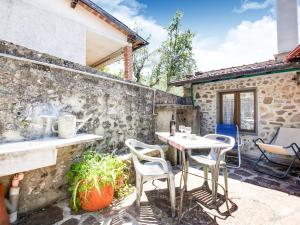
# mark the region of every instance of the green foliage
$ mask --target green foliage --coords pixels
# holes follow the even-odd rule
[[[71,165],[71,167],[67,174],[67,178],[69,183],[69,190],[72,194],[72,198],[71,205],[74,210],[78,210],[78,208],[81,204],[80,194],[86,193],[95,187],[100,193],[99,189],[105,185],[113,184],[116,196],[122,196],[123,191],[128,189],[127,180],[128,178],[125,172],[126,170],[126,164],[113,155],[97,153],[94,147],[89,147],[85,152],[80,160]],[[124,186],[120,188],[118,184],[119,178],[124,182]]]
[[[136,82],[175,94],[180,95],[183,93],[182,88],[172,87],[168,84],[173,80],[182,79],[183,76],[192,74],[196,69],[196,63],[194,58],[192,45],[194,34],[189,30],[181,30],[181,23],[183,15],[181,12],[176,12],[176,14],[172,20],[168,28],[166,28],[168,34],[167,38],[158,49],[150,52],[148,45],[138,49],[133,52],[133,72]],[[110,73],[123,78],[123,72],[119,70],[113,70],[108,66],[102,67],[101,71]],[[135,32],[140,33],[141,29],[136,26]],[[116,65],[121,62],[115,62],[112,67],[117,67]],[[150,41],[151,36],[148,36],[146,40]]]
[[[168,39],[162,43],[162,46],[157,50],[159,55],[159,60],[154,69],[150,81],[150,87],[157,87],[161,89],[169,91],[170,89],[169,82],[176,79],[181,79],[184,75],[188,75],[193,73],[196,68],[196,63],[194,58],[192,46],[192,42],[194,37],[194,33],[189,30],[181,31],[181,20],[183,15],[181,12],[177,12],[171,23],[167,29],[168,33]]]
[[[104,67],[100,67],[97,69],[101,72],[108,73],[116,76],[117,77],[123,78],[124,76],[124,75],[123,71],[119,68],[123,66],[123,63],[119,60],[109,65],[103,66]]]

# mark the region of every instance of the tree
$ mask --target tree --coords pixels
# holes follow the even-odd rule
[[[136,82],[141,83],[146,82],[147,84],[147,79],[149,79],[145,76],[144,71],[149,65],[151,53],[150,54],[148,46],[145,46],[138,49],[133,52],[133,74],[136,80]],[[136,23],[134,31],[137,33],[141,33],[143,31]],[[146,39],[147,42],[149,42],[151,38],[151,35],[148,35],[148,37]]]
[[[147,68],[147,63],[151,54],[149,52],[148,46],[144,46],[144,47],[138,49],[134,51],[133,56],[133,74],[136,80],[136,82],[141,83],[141,82],[143,78],[143,73],[142,75],[143,70],[146,66]],[[147,39],[147,42],[150,38],[150,35]]]
[[[196,68],[196,64],[193,53],[192,48],[192,43],[194,35],[190,30],[180,31],[181,21],[183,14],[180,12],[176,12],[176,14],[172,20],[171,23],[167,29],[168,33],[168,37],[166,41],[163,42],[161,47],[158,49],[159,55],[159,60],[153,70],[152,75],[150,79],[150,86],[156,86],[158,85],[168,92],[170,89],[169,82],[175,79],[181,79],[185,75],[191,74]]]

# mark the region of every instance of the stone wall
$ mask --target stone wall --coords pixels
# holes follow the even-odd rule
[[[200,107],[200,123],[201,125],[200,130],[202,135],[209,133],[214,132],[216,123],[218,120],[218,104],[217,100],[218,92],[233,90],[238,90],[250,88],[255,89],[257,94],[257,123],[258,127],[257,134],[245,134],[241,136],[245,143],[245,145],[243,152],[250,155],[257,155],[258,150],[255,150],[252,140],[258,137],[262,137],[265,141],[270,141],[272,136],[274,135],[278,127],[282,126],[293,127],[300,127],[300,88],[294,79],[295,75],[295,72],[286,72],[288,73],[273,74],[247,78],[242,78],[234,80],[221,81],[209,83],[194,85],[194,94],[195,104]]]
[[[181,97],[171,94],[164,92],[165,91],[156,90],[155,93],[155,103],[158,105],[167,105],[165,104],[171,105],[169,104],[178,105],[192,105],[192,98],[190,97]]]
[[[81,132],[88,132],[96,134],[103,135],[104,139],[102,148],[110,152],[116,149],[121,149],[124,145],[124,140],[129,137],[142,139],[147,142],[152,142],[154,133],[153,126],[153,90],[146,88],[108,80],[102,77],[90,76],[58,68],[10,58],[2,57],[0,60],[0,79],[1,91],[0,102],[1,106],[0,115],[0,142],[15,141],[19,141],[29,139],[39,138],[41,134],[41,128],[39,116],[44,114],[57,116],[66,113],[70,113],[75,115],[79,118],[84,118],[90,114],[93,114],[93,118],[85,125]]]
[[[96,144],[100,151],[123,153],[128,150],[124,145],[124,141],[128,138],[135,138],[147,143],[154,143],[155,121],[154,110],[155,102],[173,103],[187,101],[177,96],[154,90],[138,84],[113,78],[112,75],[101,73],[90,68],[15,45],[4,41],[0,41],[0,143],[29,140],[39,138],[42,134],[41,115],[50,115],[57,116],[67,113],[76,115],[79,120],[93,113],[93,116],[79,132],[83,132],[101,135],[105,138]],[[21,183],[20,210],[23,212],[42,207],[52,202],[67,196],[67,189],[64,177],[71,163],[81,155],[84,149],[84,145],[73,145],[75,146],[58,149],[57,165],[50,167],[25,172],[25,179]],[[12,176],[0,177],[0,181],[8,189]],[[155,92],[157,96],[154,98]]]
[[[106,73],[102,73],[97,70],[26,48],[4,41],[0,41],[0,54],[5,54],[0,59],[0,84],[2,88],[0,94],[0,142],[18,141],[37,138],[41,136],[40,115],[52,115],[57,116],[64,113],[71,113],[82,119],[93,112],[93,117],[81,131],[104,135],[103,147],[108,151],[124,148],[124,140],[128,137],[136,137],[150,143],[154,141],[154,123],[153,110],[154,104],[190,104],[191,98],[182,97],[151,89],[145,86],[122,80]]]

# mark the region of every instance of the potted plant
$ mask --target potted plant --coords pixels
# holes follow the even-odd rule
[[[118,193],[126,181],[127,177],[125,173],[126,164],[113,155],[99,153],[93,148],[89,148],[84,153],[81,159],[73,164],[67,174],[67,178],[70,186],[69,190],[72,196],[71,205],[75,212],[80,207],[87,211],[95,211],[107,207],[112,201],[114,194]]]

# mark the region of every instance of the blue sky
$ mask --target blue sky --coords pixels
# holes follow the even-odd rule
[[[196,34],[193,43],[193,49],[198,69],[202,71],[234,66],[266,60],[273,59],[273,55],[277,53],[276,19],[275,14],[275,0],[93,0],[102,7],[131,28],[139,27],[142,36],[146,37],[151,33],[151,38],[149,47],[151,51],[155,49],[166,39],[167,34],[164,28],[169,24],[171,19],[178,9],[184,13],[183,22],[183,30],[188,28]]]
[[[142,14],[148,17],[151,17],[157,21],[164,27],[168,26],[171,19],[177,10],[184,12],[183,24],[185,28],[188,28],[200,35],[204,37],[216,36],[223,36],[230,28],[238,25],[241,21],[246,20],[254,21],[259,19],[266,15],[271,15],[269,7],[259,10],[251,10],[241,13],[237,12],[241,7],[243,1],[237,0],[213,0],[208,1],[194,0],[142,0],[138,1],[146,7],[141,10]],[[261,0],[256,2],[262,3],[265,1]]]

